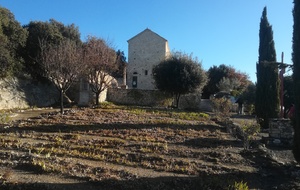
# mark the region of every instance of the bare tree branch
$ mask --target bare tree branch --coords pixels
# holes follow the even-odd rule
[[[83,51],[82,47],[69,40],[64,40],[58,45],[52,45],[47,44],[45,40],[40,40],[40,47],[41,49],[40,60],[45,72],[46,77],[54,84],[59,91],[61,96],[61,113],[63,113],[63,98],[66,92],[70,87],[77,79],[84,69],[83,58]]]
[[[87,41],[84,47],[84,62],[87,67],[86,75],[88,78],[89,83],[93,92],[95,93],[96,97],[96,105],[100,104],[99,103],[99,99],[100,93],[107,89],[111,84],[114,78],[110,75],[118,69],[116,62],[116,54],[114,50],[108,45],[106,41],[100,38],[93,37],[89,36]]]

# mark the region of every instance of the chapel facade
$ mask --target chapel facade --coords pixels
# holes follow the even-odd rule
[[[132,89],[152,90],[156,89],[155,84],[153,77],[152,71],[153,67],[163,61],[166,57],[170,55],[170,51],[167,40],[154,32],[147,28],[145,30],[128,40],[128,54],[127,77],[127,82],[128,88]]]

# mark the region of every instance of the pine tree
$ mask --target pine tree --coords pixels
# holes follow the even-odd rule
[[[260,39],[259,46],[259,58],[258,62],[256,66],[257,70],[257,90],[255,107],[256,113],[258,118],[262,119],[261,124],[263,128],[268,128],[268,123],[269,118],[274,118],[278,116],[279,110],[279,86],[278,67],[276,61],[276,53],[274,44],[272,27],[269,23],[267,16],[267,9],[268,8],[264,7],[262,14],[260,25],[259,38]]]
[[[295,132],[294,135],[294,143],[293,152],[294,156],[298,163],[300,162],[300,111],[299,113],[300,107],[300,87],[299,89],[300,83],[300,4],[299,0],[294,0],[294,6],[293,15],[294,19],[293,34],[293,51],[292,55],[293,65],[293,76],[295,95],[295,107],[294,128]]]

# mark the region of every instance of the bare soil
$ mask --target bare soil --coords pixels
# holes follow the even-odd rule
[[[38,113],[18,113],[10,124],[0,125],[0,189],[59,189],[70,190],[83,189],[88,190],[103,189],[233,189],[235,183],[243,184],[247,183],[248,189],[300,189],[300,168],[293,159],[291,148],[287,147],[271,147],[261,144],[259,140],[253,143],[250,150],[243,150],[243,141],[226,132],[226,127],[221,124],[213,117],[206,118],[199,114],[174,111],[145,108],[115,107],[116,108],[78,109],[70,109],[62,116],[55,110],[49,110]]]

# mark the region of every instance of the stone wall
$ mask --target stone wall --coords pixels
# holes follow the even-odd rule
[[[180,100],[179,101],[179,106],[178,104],[179,109],[197,110],[202,110],[203,107],[202,106],[201,93],[192,93],[194,94],[189,94],[181,96]]]
[[[294,131],[292,124],[290,119],[281,119],[278,118],[274,119],[270,119],[269,124],[269,137],[274,140],[277,139],[278,143],[286,143],[291,144],[293,139]],[[274,142],[276,142],[275,140]]]
[[[33,107],[44,107],[49,106],[57,102],[59,96],[57,91],[55,87],[51,84],[47,84],[35,83],[31,80],[27,78],[13,78],[9,79],[0,80],[0,109],[17,109]]]
[[[165,94],[159,91],[155,90],[149,90],[129,89],[113,88],[109,88],[107,94],[107,101],[119,104],[127,105],[148,106],[167,106],[170,104],[170,100],[166,93]]]
[[[271,119],[269,125],[269,136],[273,138],[293,138],[293,133],[294,133],[292,125],[290,119]]]
[[[119,104],[128,105],[145,106],[162,107],[166,107],[171,106],[173,101],[173,97],[165,93],[161,92],[157,90],[149,90],[129,89],[113,88],[109,88],[108,90],[107,97],[107,101],[108,101]],[[185,95],[180,98],[179,107],[179,109],[190,109],[197,110],[201,109],[200,104],[201,106],[201,94],[188,94],[190,95]]]

